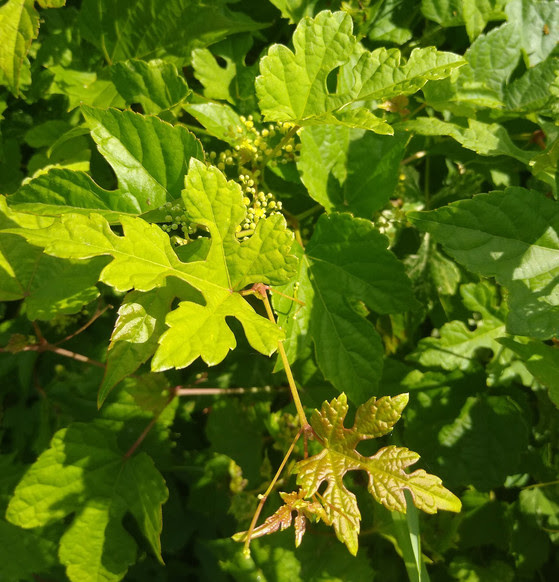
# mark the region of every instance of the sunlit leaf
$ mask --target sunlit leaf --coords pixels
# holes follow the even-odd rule
[[[323,123],[344,125],[372,130],[378,133],[392,133],[390,126],[362,105],[351,106],[358,101],[387,99],[393,96],[414,93],[429,80],[446,78],[453,69],[464,63],[460,57],[451,53],[438,52],[435,48],[414,49],[406,63],[402,63],[400,50],[383,48],[370,52],[361,47],[352,33],[352,20],[348,13],[323,11],[313,19],[305,18],[300,22],[293,36],[294,52],[282,45],[273,45],[261,62],[261,75],[255,80],[260,107],[266,120],[273,121],[288,121],[298,125],[311,125]],[[331,76],[336,86],[333,90],[327,88]]]
[[[298,462],[295,468],[298,483],[305,491],[307,498],[319,493],[323,481],[328,482],[325,491],[319,495],[329,520],[333,523],[338,538],[345,543],[352,555],[357,552],[361,514],[354,494],[348,490],[343,481],[344,476],[348,471],[363,470],[368,473],[368,492],[386,508],[406,513],[405,490],[410,491],[415,506],[429,513],[435,513],[439,510],[459,511],[461,506],[459,498],[443,487],[439,478],[420,469],[408,474],[405,469],[418,461],[419,455],[403,447],[389,446],[381,449],[371,457],[364,457],[356,451],[356,446],[363,440],[379,437],[390,432],[400,417],[408,401],[408,395],[404,394],[391,398],[371,399],[357,409],[353,427],[348,429],[343,424],[348,411],[346,395],[342,394],[331,402],[324,402],[320,411],[314,411],[310,422],[317,438],[324,448],[316,455]]]

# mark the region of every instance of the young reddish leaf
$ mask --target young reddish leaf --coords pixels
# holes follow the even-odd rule
[[[418,454],[402,447],[390,446],[381,449],[371,457],[364,457],[355,450],[360,441],[381,436],[389,432],[399,418],[408,401],[408,394],[382,398],[377,401],[374,397],[358,408],[353,427],[349,429],[343,426],[348,409],[346,394],[342,394],[330,402],[324,402],[320,411],[315,410],[311,419],[312,429],[325,448],[319,453],[296,464],[295,471],[299,475],[297,480],[309,498],[316,494],[323,482],[327,481],[327,488],[321,496],[328,521],[333,524],[337,536],[355,556],[358,548],[358,535],[360,528],[360,514],[355,495],[346,488],[343,482],[344,475],[350,470],[365,470],[369,476],[368,490],[374,498],[388,509],[406,513],[405,490],[409,490],[417,507],[428,513],[436,513],[438,509],[460,511],[461,501],[443,486],[439,478],[422,470],[406,473],[405,469],[420,459]]]
[[[306,529],[306,520],[309,518],[317,521],[322,520],[329,525],[330,523],[328,516],[321,504],[316,501],[311,501],[304,499],[305,495],[304,489],[297,492],[285,493],[283,492],[279,493],[285,503],[276,512],[266,519],[262,525],[254,529],[251,534],[251,539],[273,533],[279,530],[284,530],[291,526],[293,519],[293,512],[296,513],[294,525],[295,533],[295,546],[299,547]],[[234,541],[245,541],[248,531],[236,533],[233,537]]]

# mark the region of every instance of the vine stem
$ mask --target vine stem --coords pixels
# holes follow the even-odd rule
[[[177,395],[177,389],[171,391],[171,393],[166,403],[154,416],[136,440],[131,446],[128,450],[123,456],[123,461],[127,461],[133,454],[143,441],[149,433],[163,412],[169,405],[174,399]]]
[[[264,494],[260,495],[260,501],[254,514],[247,532],[243,550],[245,555],[249,556],[249,548],[252,535],[261,512],[266,501],[273,489],[280,476],[300,437],[304,430],[302,427],[296,435],[273,478]]]
[[[175,394],[178,396],[199,396],[216,395],[239,394],[266,392],[272,392],[272,386],[245,388],[195,388],[179,386],[175,388]],[[280,389],[285,389],[285,387],[280,387]],[[274,388],[275,391],[278,388]]]
[[[278,342],[278,351],[282,360],[288,383],[297,412],[302,430],[307,434],[311,429],[302,405],[296,385],[283,344],[283,339]],[[264,285],[254,290],[258,292],[264,303],[268,317],[275,325],[276,321],[267,294],[267,289]]]

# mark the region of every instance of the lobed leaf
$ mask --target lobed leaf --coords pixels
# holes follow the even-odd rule
[[[438,509],[459,511],[461,506],[459,499],[441,485],[441,479],[420,469],[408,474],[405,469],[418,461],[419,455],[405,448],[390,446],[381,449],[371,457],[364,457],[355,450],[359,442],[385,434],[390,431],[399,418],[408,401],[408,394],[403,394],[393,397],[383,397],[377,401],[374,397],[358,408],[353,427],[348,429],[343,425],[348,410],[347,397],[343,394],[330,402],[324,402],[320,411],[314,410],[311,420],[311,425],[317,438],[324,448],[317,454],[296,464],[297,482],[309,497],[317,494],[323,482],[327,483],[326,489],[319,495],[329,521],[333,524],[337,536],[355,556],[357,550],[361,516],[354,494],[347,489],[342,479],[349,470],[364,470],[369,474],[368,490],[374,498],[388,509],[406,513],[405,490],[410,491],[415,506],[429,513],[436,513]]]
[[[310,518],[318,521],[321,519],[328,524],[328,518],[322,505],[315,501],[309,501],[304,498],[304,493],[300,491],[289,493],[279,493],[284,503],[276,512],[267,518],[263,524],[256,528],[251,533],[251,539],[256,538],[289,528],[293,521],[293,511],[296,515],[294,524],[295,534],[295,545],[299,548],[306,529],[306,520]],[[236,541],[244,541],[248,532],[238,532],[232,537]]]
[[[103,216],[110,221],[116,221],[119,216],[124,214],[137,215],[141,210],[137,201],[127,196],[122,196],[120,190],[108,191],[98,186],[86,173],[64,169],[55,168],[30,180],[21,186],[9,199],[10,205],[19,211],[39,215],[55,217],[65,213],[73,213],[88,214],[93,211]]]
[[[239,293],[246,285],[256,283],[281,284],[291,277],[298,261],[289,254],[293,235],[287,230],[284,218],[278,215],[259,221],[253,236],[242,242],[237,241],[235,234],[246,213],[240,187],[233,182],[229,182],[217,168],[207,166],[192,158],[183,194],[186,212],[190,221],[205,227],[211,236],[211,245],[206,258],[185,263],[178,258],[167,235],[156,225],[147,223],[139,218],[121,217],[123,236],[114,234],[106,219],[97,214],[85,215],[65,214],[48,228],[31,230],[15,229],[11,231],[44,248],[46,253],[66,259],[84,259],[108,254],[113,260],[102,270],[99,280],[121,291],[148,291],[165,286],[169,277],[176,277],[189,285],[188,298],[166,317],[168,328],[159,339],[159,347],[152,361],[152,368],[157,371],[175,367],[186,367],[199,356],[210,365],[218,364],[237,343],[226,321],[226,317],[235,317],[241,322],[250,345],[267,356],[274,352],[283,333],[276,325],[256,313]],[[130,329],[128,340],[135,344],[134,334]]]
[[[53,438],[49,449],[43,452],[18,485],[8,507],[7,518],[11,523],[26,528],[33,528],[60,520],[73,513],[75,517],[61,539],[59,553],[61,561],[66,567],[70,579],[118,581],[123,578],[129,565],[135,561],[136,544],[121,523],[127,511],[132,514],[155,554],[160,560],[161,505],[166,501],[168,493],[163,479],[147,455],[143,453],[125,460],[116,444],[116,434],[98,425],[76,423],[65,429],[58,431]]]
[[[228,101],[235,106],[240,113],[253,113],[256,109],[256,97],[254,93],[254,82],[257,72],[257,64],[246,65],[247,56],[254,42],[250,34],[238,34],[230,37],[214,45],[209,49],[195,49],[192,53],[192,64],[195,76],[204,87],[204,96],[209,99]]]
[[[203,159],[203,152],[200,142],[183,126],[172,126],[156,117],[140,115],[130,111],[119,111],[114,109],[102,110],[82,105],[82,111],[100,151],[112,167],[118,179],[120,192],[119,196],[134,202],[142,212],[155,209],[168,201],[172,201],[180,197],[190,158]]]
[[[441,79],[447,77],[453,69],[463,64],[463,60],[456,55],[437,51],[433,47],[413,50],[407,63],[402,64],[400,50],[380,48],[370,53],[361,47],[352,33],[352,20],[348,13],[323,11],[313,19],[305,18],[300,22],[293,36],[294,52],[282,45],[273,45],[261,62],[261,74],[256,80],[256,88],[261,111],[267,121],[288,121],[297,125],[328,124],[338,124],[367,129],[380,133],[394,133],[389,125],[360,104],[353,106],[357,101],[386,99],[398,95],[415,93],[430,79]],[[328,90],[328,78],[335,75],[336,89]]]

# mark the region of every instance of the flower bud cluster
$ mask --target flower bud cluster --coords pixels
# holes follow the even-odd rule
[[[230,129],[231,140],[235,145],[219,153],[213,151],[209,152],[208,161],[233,178],[241,187],[243,195],[243,202],[247,209],[246,219],[237,228],[238,233],[254,230],[260,219],[274,214],[281,214],[282,205],[265,186],[263,179],[264,168],[268,165],[273,167],[295,161],[301,146],[296,141],[296,135],[292,130],[295,125],[285,122],[257,127],[252,115],[240,117],[241,125]]]
[[[170,234],[177,235],[182,231],[187,237],[196,231],[196,226],[188,222],[182,201],[177,201],[173,202],[167,202],[159,208],[167,213],[164,218],[165,224],[161,225],[162,230]]]

